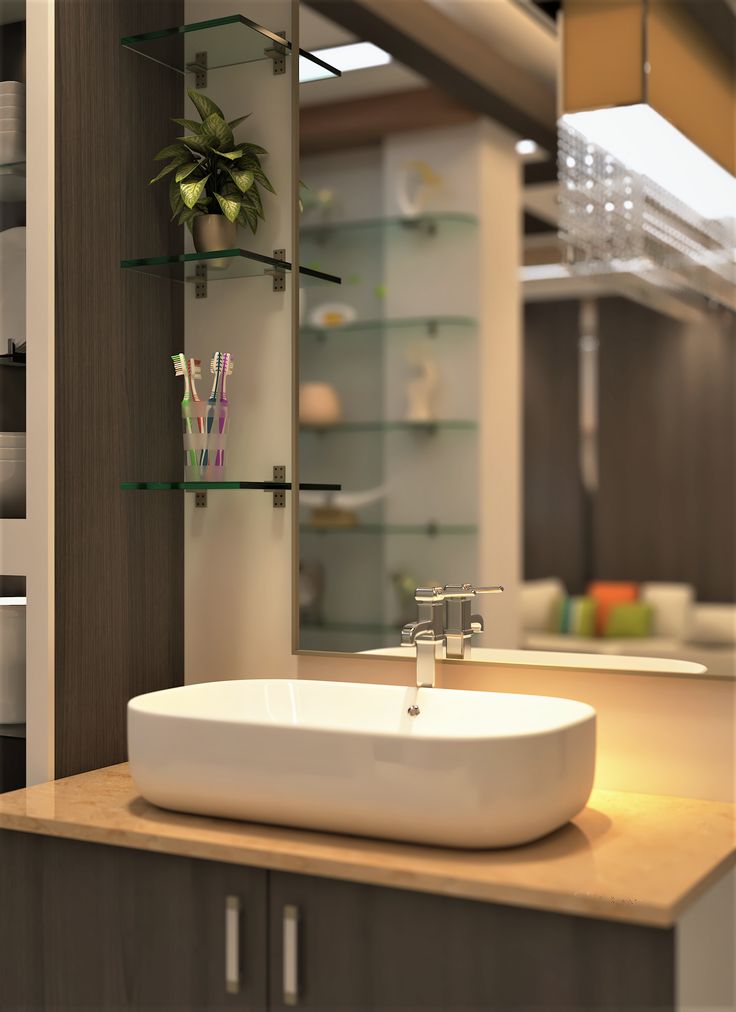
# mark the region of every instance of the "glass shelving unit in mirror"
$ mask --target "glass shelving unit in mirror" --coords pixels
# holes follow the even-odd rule
[[[238,248],[210,252],[196,252],[121,260],[121,268],[137,271],[180,283],[196,284],[203,281],[208,283],[239,278],[274,277],[276,272],[284,274],[292,273],[292,263],[274,257]],[[299,285],[341,284],[341,279],[334,275],[300,266],[299,271]]]
[[[435,337],[456,332],[471,333],[477,328],[477,320],[471,317],[457,316],[433,316],[429,317],[382,318],[352,321],[348,323],[325,326],[306,324],[300,327],[300,334],[306,338],[313,337],[323,341],[332,336],[337,337],[362,336],[373,337],[385,335],[392,337],[421,335]]]
[[[439,432],[448,431],[477,431],[477,422],[471,419],[439,419],[430,421],[374,420],[347,422],[340,422],[324,426],[300,423],[300,431],[325,435],[334,434],[403,432],[421,435],[433,435]]]
[[[345,237],[351,239],[357,234],[364,239],[374,237],[378,240],[393,237],[433,238],[446,231],[463,230],[477,227],[478,220],[475,215],[459,212],[436,212],[423,214],[413,217],[399,216],[340,221],[330,221],[325,219],[312,221],[305,219],[301,225],[300,234],[303,240],[324,242]]]
[[[192,74],[198,76],[219,69],[271,59],[274,64],[274,73],[279,73],[284,60],[292,55],[292,43],[285,37],[262,26],[241,14],[236,13],[226,16],[121,38],[121,45],[182,75]],[[299,49],[300,62],[319,68],[321,77],[340,77],[342,72],[312,54]]]
[[[438,524],[431,521],[423,524],[359,523],[349,526],[325,526],[307,523],[300,524],[300,531],[305,534],[331,535],[410,536],[436,537],[441,536],[472,536],[478,532],[477,526],[470,524]]]

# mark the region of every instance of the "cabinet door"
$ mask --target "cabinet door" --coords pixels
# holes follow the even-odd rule
[[[278,873],[270,877],[270,1008],[348,1009],[352,1012],[400,1009],[404,1012],[545,1009],[575,1010],[654,1009],[663,1012],[674,1007],[673,931],[649,928],[409,892]]]
[[[0,1009],[66,1010],[93,1009],[97,1012],[137,1010],[264,1010],[266,1005],[266,873],[241,867],[6,831],[0,834]]]

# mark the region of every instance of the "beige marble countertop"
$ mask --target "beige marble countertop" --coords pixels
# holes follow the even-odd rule
[[[140,796],[129,775],[126,763],[0,796],[0,828],[304,874],[654,926],[671,926],[691,903],[736,864],[735,805],[683,798],[594,790],[587,808],[568,825],[532,845],[501,850],[465,851],[410,845],[172,813],[152,806]]]

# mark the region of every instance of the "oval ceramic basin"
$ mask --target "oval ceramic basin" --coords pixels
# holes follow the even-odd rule
[[[584,807],[592,788],[595,759],[595,711],[587,704],[565,699],[527,695],[298,680],[238,680],[185,686],[138,696],[128,703],[128,743],[132,776],[143,796],[156,805],[184,812],[457,847],[499,847],[529,842],[563,825]],[[412,717],[408,711],[417,705],[420,713]]]

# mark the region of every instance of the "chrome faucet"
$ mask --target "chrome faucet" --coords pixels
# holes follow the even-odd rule
[[[418,620],[404,626],[401,635],[402,646],[416,646],[417,654],[417,687],[435,687],[435,670],[436,660],[442,656],[442,648],[445,642],[445,601],[442,587],[416,588],[415,599],[417,606]]]
[[[470,658],[472,649],[471,641],[473,633],[484,631],[484,620],[480,614],[471,614],[472,599],[477,595],[503,593],[503,586],[495,586],[474,588],[469,583],[458,586],[445,586],[444,593],[446,604],[446,654],[448,658],[461,659]]]
[[[466,658],[470,656],[472,633],[484,630],[483,616],[471,613],[471,601],[477,594],[503,593],[502,586],[475,588],[468,584],[440,587],[418,588],[415,592],[418,614],[418,620],[403,626],[401,637],[402,646],[417,646],[417,687],[434,687],[436,679],[436,661],[443,658],[443,647],[446,647],[446,656],[452,658]]]

